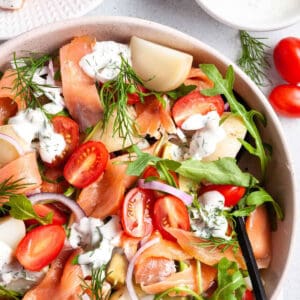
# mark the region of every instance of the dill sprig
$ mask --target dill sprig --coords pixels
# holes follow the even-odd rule
[[[248,32],[241,30],[240,33],[240,40],[242,48],[242,56],[238,59],[237,63],[252,80],[259,86],[265,86],[271,83],[265,71],[271,67],[268,59],[270,55],[266,51],[269,46],[265,44],[262,40],[266,38],[258,38],[251,36]]]
[[[16,195],[19,191],[20,190],[28,186],[30,184],[26,183],[22,183],[23,177],[22,179],[12,180],[11,176],[10,178],[6,179],[1,182],[0,183],[0,213],[5,213],[7,212],[7,208],[4,206],[3,206],[9,197]]]
[[[16,97],[20,97],[25,103],[26,107],[33,108],[37,107],[42,108],[42,104],[41,103],[38,95],[44,94],[43,87],[52,87],[49,85],[45,85],[39,84],[34,81],[34,74],[40,69],[51,59],[51,55],[44,54],[40,56],[34,53],[30,53],[30,55],[18,58],[17,57],[15,52],[13,55],[13,61],[14,71],[13,75],[17,75],[14,80],[12,89]]]
[[[91,293],[90,297],[91,299],[92,300],[103,300],[105,299],[105,295],[103,295],[103,286],[106,279],[106,264],[102,264],[99,268],[93,269],[95,268],[92,268],[91,275],[91,279],[90,283],[86,282],[83,278],[82,280],[82,284],[81,286],[84,291],[88,289]]]
[[[124,138],[124,142],[127,139],[131,140],[134,133],[134,127],[133,129],[134,121],[132,117],[129,112],[127,104],[128,94],[137,92],[143,100],[143,93],[139,92],[139,88],[138,87],[143,85],[142,81],[136,74],[132,68],[126,60],[121,56],[121,64],[119,68],[119,72],[118,76],[114,79],[106,82],[101,86],[100,93],[100,98],[102,102],[104,109],[104,113],[102,123],[102,129],[105,130],[108,124],[110,119],[115,112],[115,117],[113,125],[113,135],[118,134],[118,136]]]
[[[216,251],[214,250],[219,249],[223,252],[224,252],[231,247],[234,253],[238,253],[237,252],[239,248],[239,244],[237,239],[236,234],[233,234],[230,240],[228,240],[221,238],[212,237],[206,241],[205,242],[197,243],[198,246],[204,248],[211,248],[210,251]]]
[[[0,299],[14,300],[18,300],[22,298],[22,294],[18,292],[11,290],[9,290],[4,287],[0,285]]]

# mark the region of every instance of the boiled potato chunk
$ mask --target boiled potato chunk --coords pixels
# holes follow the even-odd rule
[[[124,138],[119,136],[118,132],[114,133],[114,124],[116,116],[116,114],[114,111],[109,120],[105,130],[103,131],[101,123],[98,123],[90,134],[87,139],[89,140],[100,141],[105,144],[106,148],[107,148],[108,152],[114,152],[120,150],[121,150],[139,142],[142,139],[136,136],[132,136],[132,138],[127,138],[124,142]],[[133,109],[133,108],[128,107],[128,111],[134,121],[135,115]],[[126,131],[125,129],[124,127],[124,131]]]
[[[14,250],[18,247],[17,246],[26,233],[25,225],[23,221],[22,220],[18,220],[12,217],[8,216],[6,217],[2,217],[0,220],[0,240],[9,246]]]
[[[133,68],[137,75],[143,79],[145,87],[151,90],[164,92],[175,89],[181,85],[187,77],[192,65],[193,57],[189,54],[147,41],[134,36],[131,39],[130,44],[132,64]]]
[[[107,275],[106,280],[114,287],[119,288],[125,285],[126,274],[128,265],[128,262],[124,254],[119,254],[121,253],[116,252],[112,257],[107,269]]]
[[[19,155],[15,147],[6,141],[2,139],[0,139],[0,167],[1,167],[19,157]],[[29,148],[25,141],[22,140],[16,133],[13,129],[12,125],[2,125],[4,126],[0,126],[0,132],[9,136],[17,141],[23,149],[24,150],[28,150]]]
[[[208,156],[203,158],[203,161],[211,161],[216,160],[223,157],[236,157],[241,147],[241,144],[238,139],[244,139],[246,135],[247,130],[241,118],[237,116],[235,116],[231,113],[223,113],[222,117],[226,118],[221,126],[226,132],[226,137],[221,141],[217,144],[215,152]]]

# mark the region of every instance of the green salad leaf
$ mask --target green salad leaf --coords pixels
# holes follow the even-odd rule
[[[230,106],[232,113],[237,115],[241,117],[249,133],[255,142],[255,147],[246,141],[241,139],[239,140],[241,143],[250,154],[257,156],[260,160],[261,169],[264,176],[269,158],[265,150],[265,148],[258,129],[255,123],[254,118],[258,118],[265,125],[265,119],[263,115],[259,112],[255,110],[246,111],[246,109],[236,98],[233,91],[234,75],[234,71],[232,66],[229,66],[224,79],[222,75],[218,70],[215,65],[211,64],[201,64],[200,67],[203,72],[214,82],[214,87],[210,89],[206,89],[201,91],[204,95],[209,96],[214,96],[220,94],[224,95],[228,102]]]
[[[257,207],[265,203],[271,203],[275,211],[276,215],[278,219],[283,220],[284,216],[280,206],[279,205],[267,191],[260,187],[256,187],[259,189],[255,191],[254,191],[247,196],[246,200],[246,204],[249,206]]]
[[[207,162],[200,161],[191,159],[182,162],[179,168],[176,169],[176,172],[181,175],[199,182],[206,180],[214,184],[231,184],[239,186],[250,187],[258,183],[257,179],[250,174],[251,173],[242,172],[238,166],[235,159],[227,157],[226,158],[222,158],[215,161]]]
[[[53,213],[48,213],[45,217],[41,217],[36,214],[30,201],[26,196],[22,195],[14,195],[10,196],[9,201],[4,204],[9,207],[9,214],[13,217],[17,219],[24,220],[34,219],[43,225],[48,224],[52,222]]]
[[[213,300],[236,300],[241,299],[246,289],[245,280],[244,282],[243,276],[241,272],[238,267],[236,262],[232,262],[225,258],[222,258],[218,264],[218,287],[216,291],[215,291],[210,299]]]
[[[156,166],[158,170],[161,170],[163,165],[163,173],[165,173],[169,170],[173,171],[187,178],[193,179],[195,181],[199,182],[206,180],[215,184],[230,184],[247,187],[251,187],[258,183],[257,179],[249,173],[243,172],[241,170],[238,166],[235,159],[231,158],[222,158],[215,161],[205,162],[191,159],[180,162],[167,159],[163,159],[141,151],[137,146],[132,146],[131,150],[136,153],[137,157],[133,160],[128,162],[127,175],[140,176],[148,165],[152,165]],[[164,177],[161,179],[169,179]]]
[[[196,89],[197,86],[193,85],[189,85],[181,84],[177,89],[170,91],[166,93],[171,99],[175,100],[186,95],[192,91]]]

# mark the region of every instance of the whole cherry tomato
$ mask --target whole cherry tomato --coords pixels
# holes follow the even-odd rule
[[[274,88],[269,96],[269,100],[275,110],[279,113],[285,116],[290,117],[300,117],[300,87],[298,86],[288,84],[286,85],[280,85]],[[300,68],[299,71],[300,73]]]
[[[288,82],[294,84],[300,83],[300,39],[295,37],[288,37],[281,40],[276,46],[273,54],[275,66],[282,77],[284,79]]]

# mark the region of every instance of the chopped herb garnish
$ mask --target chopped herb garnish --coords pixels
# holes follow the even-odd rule
[[[86,282],[83,278],[82,280],[82,284],[81,286],[84,291],[87,290],[91,293],[91,299],[96,300],[105,300],[106,298],[104,294],[103,286],[105,282],[106,276],[106,265],[104,264],[99,268],[95,269],[93,268],[91,272],[91,278],[90,283]]]

